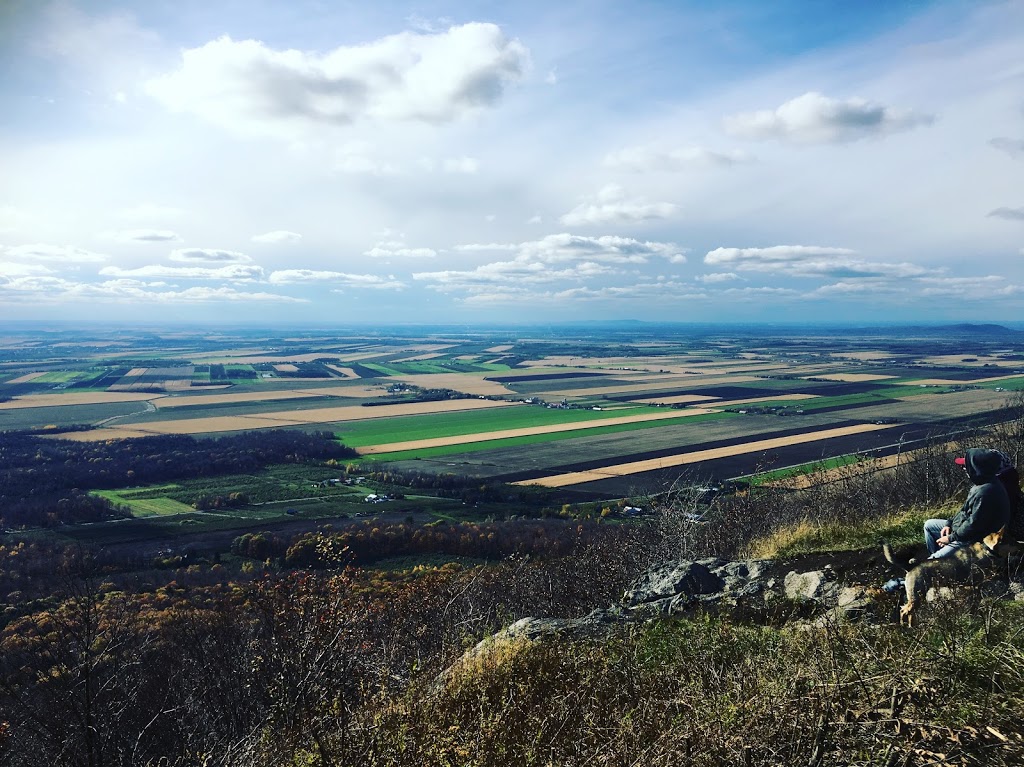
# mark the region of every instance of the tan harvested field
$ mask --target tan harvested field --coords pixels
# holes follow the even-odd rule
[[[387,380],[400,381],[426,389],[435,388],[441,388],[450,389],[472,395],[484,396],[493,395],[502,396],[515,394],[499,382],[483,380],[493,373],[440,373],[438,374],[417,374],[391,377]]]
[[[0,410],[12,410],[26,408],[103,404],[156,400],[166,395],[160,394],[137,392],[108,392],[92,392],[49,394],[41,394],[18,396],[7,402],[0,403]]]
[[[853,426],[829,429],[781,438],[770,438],[727,447],[694,451],[661,458],[638,461],[604,467],[594,470],[561,474],[521,481],[513,484],[558,487],[583,484],[610,478],[698,463],[704,461],[762,451],[849,435],[893,428],[894,425],[861,424]]]
[[[678,395],[676,396],[660,397],[632,400],[637,403],[648,404],[683,404],[696,403],[707,404],[711,401],[720,399],[719,397],[703,395]]]
[[[499,353],[507,351],[513,348],[513,345],[499,345],[488,348],[484,350],[487,353]]]
[[[539,393],[544,394],[568,397],[573,396],[581,396],[590,397],[611,394],[619,394],[650,391],[669,388],[675,384],[670,380],[664,380],[660,383],[636,384],[596,388],[564,389],[557,389],[547,390]],[[753,376],[736,375],[736,376],[709,377],[681,376],[678,381],[681,387],[691,385],[697,387],[711,385],[742,383],[758,380]]]
[[[326,367],[349,378],[357,379],[361,377],[351,368],[328,364]]]
[[[609,426],[672,419],[709,413],[715,411],[696,409],[682,410],[606,419],[492,431],[441,438],[433,438],[362,447],[359,452],[365,454],[377,454],[445,446],[467,444],[499,439],[574,431],[599,428]]]
[[[949,386],[979,384],[1017,378],[1021,378],[1022,374],[1009,374],[1007,375],[984,377],[970,380],[932,379],[921,379],[912,381],[909,385],[951,385]]]
[[[399,416],[462,411],[498,407],[525,406],[513,402],[472,399],[462,399],[431,402],[406,403],[373,407],[354,406],[271,412],[257,414],[147,422],[109,429],[98,429],[86,432],[75,432],[65,436],[78,441],[98,441],[126,436],[135,437],[158,434],[199,434],[248,430],[284,426],[309,425]]]
[[[834,381],[851,383],[868,382],[895,378],[898,376],[863,373],[822,373],[815,375],[801,377],[806,378],[813,377],[830,381]]]
[[[976,367],[984,365],[991,365],[1011,367],[1015,368],[1024,366],[1020,360],[1007,360],[995,355],[982,355],[963,354],[959,355],[938,355],[921,358],[922,363],[930,365],[965,367]],[[974,360],[970,362],[963,361],[966,359]]]
[[[147,372],[148,368],[132,368],[126,375],[126,377],[134,377],[143,375]]]
[[[243,392],[215,395],[199,395],[166,397],[153,403],[160,409],[189,406],[215,405],[245,402],[260,402],[329,396],[356,398],[378,397],[387,395],[386,389],[358,386],[339,386],[314,389],[295,389],[259,392]]]
[[[295,365],[290,363],[284,363],[280,364],[276,364],[272,367],[279,372],[297,372],[299,368]]]
[[[44,372],[35,372],[26,374],[6,382],[8,384],[17,384],[28,383],[47,374]]]

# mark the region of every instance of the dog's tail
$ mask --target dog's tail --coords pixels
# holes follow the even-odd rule
[[[883,555],[888,562],[900,568],[906,572],[908,572],[910,568],[909,564],[898,560],[895,557],[888,542],[883,540],[882,545]]]

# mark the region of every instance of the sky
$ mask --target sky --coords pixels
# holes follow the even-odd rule
[[[619,0],[486,2],[301,0],[0,0],[0,320],[292,324],[521,324],[619,320],[663,322],[948,322],[1024,320],[1024,0],[863,0],[836,4],[801,0]]]

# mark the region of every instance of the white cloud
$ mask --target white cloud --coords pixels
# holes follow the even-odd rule
[[[352,287],[376,289],[402,290],[407,286],[392,275],[385,277],[367,274],[354,274],[332,271],[298,269],[296,270],[281,270],[272,272],[268,280],[272,284],[323,283],[340,284]]]
[[[551,263],[583,259],[611,263],[623,263],[644,264],[651,257],[671,258],[682,254],[683,250],[673,243],[652,242],[611,235],[590,237],[561,233],[546,236],[540,240],[525,242],[518,247],[522,258],[534,258],[547,263]]]
[[[222,280],[238,282],[256,281],[263,278],[264,270],[260,266],[236,264],[227,266],[207,268],[199,267],[176,267],[160,265],[151,265],[130,269],[112,266],[101,269],[99,274],[103,276],[137,278],[176,279],[211,280]]]
[[[842,100],[830,98],[818,92],[809,92],[784,103],[776,109],[737,114],[724,119],[725,130],[731,134],[748,139],[777,139],[809,144],[843,142],[884,135],[932,123],[935,117],[908,110],[884,106],[858,98]]]
[[[666,202],[648,202],[642,198],[628,198],[624,190],[618,184],[608,184],[591,200],[583,203],[560,217],[560,222],[567,226],[603,225],[612,224],[628,224],[669,217],[676,211],[676,205]]]
[[[127,303],[142,305],[189,303],[249,302],[268,303],[306,303],[307,300],[263,292],[242,292],[226,287],[194,287],[179,291],[152,290],[160,283],[148,283],[127,279],[117,279],[94,284],[74,282],[58,278],[33,276],[5,280],[0,278],[0,295],[4,300],[22,303],[59,303],[73,301]]]
[[[211,264],[220,263],[235,264],[250,263],[253,259],[244,253],[226,250],[194,248],[174,249],[170,254],[169,259],[174,262],[200,264]]]
[[[918,264],[872,262],[859,257],[854,250],[842,248],[793,245],[783,245],[764,248],[718,248],[706,254],[704,262],[710,265],[727,265],[739,271],[772,273],[794,277],[860,278],[881,277],[897,279],[932,274],[937,270]]]
[[[297,242],[302,239],[302,235],[297,233],[285,230],[275,230],[251,237],[251,241],[264,244],[280,244]]]
[[[990,217],[1000,218],[1010,220],[1024,221],[1024,207],[1016,208],[1000,207],[987,214]]]
[[[211,122],[234,131],[293,135],[296,127],[349,124],[366,119],[402,121],[448,122],[498,103],[508,85],[519,81],[529,66],[529,52],[519,41],[508,39],[498,26],[488,23],[469,23],[436,33],[403,32],[357,46],[342,46],[323,54],[296,50],[276,50],[257,40],[234,40],[226,36],[184,51],[179,69],[146,83],[147,91],[173,111],[193,113]]]
[[[724,152],[716,151],[701,147],[690,147],[670,149],[661,149],[650,146],[636,146],[622,149],[607,155],[604,160],[604,166],[636,172],[663,171],[678,171],[695,168],[726,167],[752,161],[752,156],[743,151],[735,150]]]
[[[27,259],[35,261],[70,263],[94,263],[106,261],[108,256],[72,246],[60,246],[38,243],[6,248],[6,256],[18,259]]]
[[[430,248],[421,247],[419,248],[411,248],[401,241],[387,241],[377,243],[374,247],[369,250],[364,252],[363,255],[373,258],[388,258],[392,257],[409,258],[432,258],[436,256],[437,252]]]
[[[167,242],[180,241],[181,237],[173,231],[167,230],[139,229],[133,229],[131,230],[124,230],[114,233],[114,238],[122,242]]]
[[[0,276],[5,277],[20,277],[32,275],[49,274],[53,273],[53,270],[40,264],[25,264],[2,260],[0,263]]]
[[[1005,152],[1016,158],[1024,158],[1024,139],[1015,139],[1004,137],[997,137],[990,140],[989,144],[995,148]]]
[[[739,276],[731,272],[720,272],[718,273],[710,273],[697,276],[696,279],[701,282],[707,284],[714,284],[734,281],[740,279]]]

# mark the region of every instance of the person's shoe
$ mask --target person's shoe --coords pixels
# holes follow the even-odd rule
[[[904,587],[904,578],[893,578],[885,583],[881,588],[887,593],[893,593]]]

